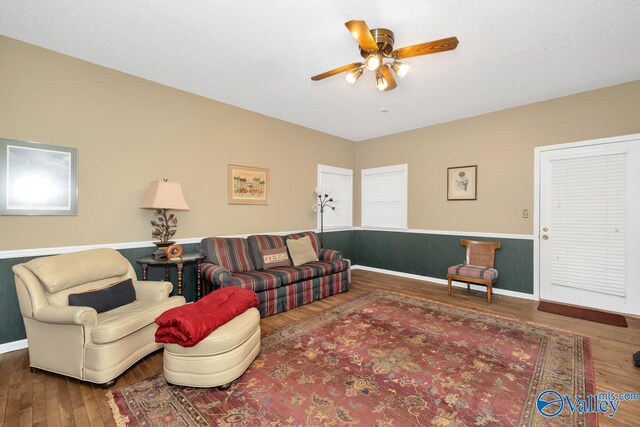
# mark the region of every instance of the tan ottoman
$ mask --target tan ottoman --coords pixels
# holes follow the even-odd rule
[[[193,347],[183,347],[177,344],[166,344],[164,348],[163,365],[164,376],[167,382],[177,385],[196,387],[205,387],[228,386],[233,381],[242,375],[258,354],[260,349],[260,316],[257,308],[251,308],[215,330],[206,338]]]

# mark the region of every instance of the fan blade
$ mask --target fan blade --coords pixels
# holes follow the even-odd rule
[[[358,43],[362,50],[367,51],[371,51],[373,52],[378,51],[378,46],[369,29],[365,21],[352,20],[345,23],[345,25],[352,34]]]
[[[364,65],[361,61],[357,63],[354,63],[337,68],[311,77],[311,80],[316,81],[344,72],[352,70],[360,67]]]
[[[403,47],[396,50],[391,55],[396,58],[406,58],[429,54],[441,52],[455,49],[460,41],[455,37],[451,37],[447,38],[424,43]]]
[[[379,69],[381,73],[385,79],[387,81],[388,85],[384,90],[384,91],[388,91],[393,89],[397,87],[397,84],[393,76],[389,67],[386,64],[382,66]]]

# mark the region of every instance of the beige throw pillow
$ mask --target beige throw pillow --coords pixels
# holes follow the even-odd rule
[[[311,243],[309,236],[306,236],[300,239],[289,239],[286,241],[290,256],[293,262],[294,266],[298,266],[311,261],[318,261],[318,257]]]

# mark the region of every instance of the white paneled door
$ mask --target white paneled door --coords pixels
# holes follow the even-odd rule
[[[640,135],[624,137],[539,149],[539,234],[538,255],[540,299],[623,313],[640,314]]]

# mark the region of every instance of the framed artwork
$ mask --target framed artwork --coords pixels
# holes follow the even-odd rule
[[[5,139],[0,138],[0,215],[77,215],[78,180],[77,175],[77,150],[72,148]]]
[[[269,170],[262,168],[229,164],[228,167],[228,204],[269,204]]]
[[[477,165],[469,165],[471,166],[449,167],[447,170],[447,201],[464,200],[477,200]]]

